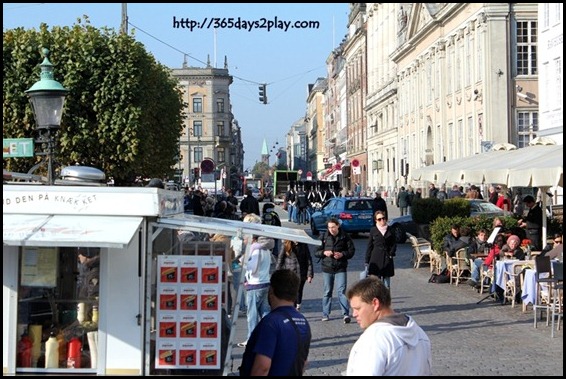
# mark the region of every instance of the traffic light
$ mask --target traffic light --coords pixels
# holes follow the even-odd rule
[[[258,88],[259,90],[259,101],[264,104],[267,104],[266,85],[267,84],[260,84]]]

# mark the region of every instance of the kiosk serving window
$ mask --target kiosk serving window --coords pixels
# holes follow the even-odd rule
[[[17,314],[18,320],[17,370],[22,371],[31,371],[71,369],[95,369],[97,358],[99,286],[100,274],[100,248],[42,247],[21,247],[19,267],[18,306]]]

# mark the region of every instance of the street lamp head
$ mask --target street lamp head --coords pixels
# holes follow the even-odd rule
[[[41,68],[40,80],[35,83],[32,87],[25,92],[28,94],[37,125],[37,129],[58,129],[60,126],[65,97],[69,91],[63,87],[60,83],[53,79],[53,66],[48,58],[49,50],[45,48],[42,50],[44,59],[40,66]]]

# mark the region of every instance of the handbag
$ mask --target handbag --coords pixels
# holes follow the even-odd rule
[[[368,267],[366,266],[363,271],[360,272],[359,277],[360,280],[364,279],[368,277]]]

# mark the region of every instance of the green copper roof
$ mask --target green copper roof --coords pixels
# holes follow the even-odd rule
[[[266,140],[264,137],[261,153],[261,155],[269,155],[269,151]]]

